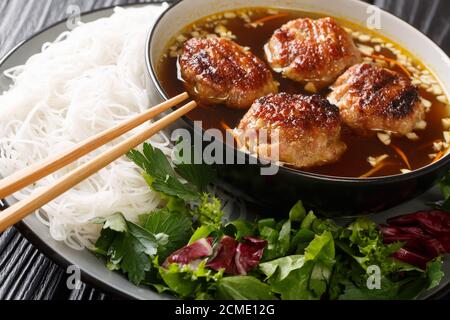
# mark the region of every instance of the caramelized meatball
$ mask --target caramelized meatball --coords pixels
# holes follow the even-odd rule
[[[342,120],[357,133],[367,136],[379,131],[386,131],[398,136],[405,135],[411,132],[419,121],[423,120],[425,115],[424,106],[420,103],[418,88],[414,86],[408,78],[396,72],[371,64],[364,63],[353,66],[340,77],[332,87],[332,91],[328,97],[329,101],[339,107]]]
[[[260,59],[231,40],[215,37],[201,39],[193,38],[185,42],[182,54],[179,58],[179,67],[182,79],[185,83],[185,86],[192,96],[206,104],[224,104],[231,108],[248,109],[256,98],[278,91],[278,84],[274,81],[270,70]]]
[[[361,61],[361,55],[359,51],[356,47],[350,35],[330,17],[315,20],[307,18],[302,18],[290,21],[274,32],[273,35],[265,47],[266,56],[271,66],[276,72],[280,72],[286,77],[299,82],[311,82],[317,86],[322,87],[331,83],[343,72],[349,67]]]
[[[341,129],[338,108],[319,95],[308,96],[299,94],[295,95],[281,93],[266,96],[256,100],[240,123],[236,131],[240,135],[254,140],[246,139],[246,146],[249,151],[257,154],[263,158],[268,158],[291,164],[299,168],[317,166],[337,161],[346,149],[346,145],[340,140],[340,133]],[[260,141],[256,138],[264,128],[269,136],[272,130],[277,130],[278,139],[274,140]],[[279,148],[279,159],[275,159],[270,151],[271,147]]]

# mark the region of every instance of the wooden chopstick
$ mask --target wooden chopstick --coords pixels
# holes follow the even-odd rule
[[[197,106],[196,102],[192,101],[187,104],[154,123],[149,127],[141,132],[130,137],[110,149],[106,151],[57,180],[52,184],[37,191],[27,198],[21,201],[16,203],[0,213],[0,233],[21,220],[29,214],[33,212],[73,187],[96,172],[103,168],[130,150],[141,144],[147,140],[152,136],[167,126],[193,109]]]
[[[0,200],[27,186],[58,170],[107,143],[115,139],[134,128],[153,118],[157,115],[185,100],[189,97],[187,93],[183,93],[175,97],[149,109],[142,113],[125,121],[114,127],[106,130],[75,145],[62,153],[51,156],[41,161],[15,173],[0,181]]]

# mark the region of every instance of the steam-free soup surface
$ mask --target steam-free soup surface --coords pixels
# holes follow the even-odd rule
[[[393,137],[390,145],[383,144],[376,135],[370,138],[357,136],[343,125],[342,134],[342,139],[347,145],[347,150],[338,162],[323,166],[308,168],[300,170],[326,175],[346,177],[377,176],[396,175],[408,168],[404,158],[406,157],[412,170],[423,167],[438,159],[440,155],[433,147],[434,142],[443,140],[443,130],[442,119],[447,117],[446,105],[436,99],[436,95],[420,88],[421,97],[431,102],[432,106],[426,116],[427,128],[417,132],[419,140],[411,140],[405,137]],[[249,26],[248,22],[238,15],[229,14],[224,26],[237,38],[233,40],[244,47],[249,47],[252,52],[266,62],[263,48],[275,30],[288,21],[302,17],[319,18],[323,15],[298,11],[285,11],[271,12],[266,9],[249,9],[251,13],[250,21],[267,20],[256,27]],[[235,128],[247,110],[233,110],[220,105],[211,106],[201,105],[187,116],[192,120],[201,121],[204,129],[215,128],[225,131],[225,127]],[[172,96],[185,91],[182,81],[177,78],[177,58],[168,53],[160,61],[158,73],[159,78],[167,95]],[[279,92],[312,94],[305,91],[303,85],[285,78],[273,71],[274,78],[280,83]],[[181,31],[186,38],[190,38],[195,27],[210,33],[214,33],[215,26],[210,25],[214,17],[197,22]],[[336,19],[342,26],[350,28],[355,31],[388,41],[373,32],[340,19]],[[377,170],[367,161],[368,157],[377,157],[385,154],[389,156]],[[396,59],[396,55],[387,48],[383,48],[375,54],[390,59]],[[374,48],[380,43],[355,39],[355,43]],[[392,70],[405,73],[404,69],[394,63],[387,66]],[[330,90],[326,88],[319,93],[325,96]],[[422,66],[420,62],[409,56],[414,61],[414,65]],[[404,156],[398,153],[400,149]]]

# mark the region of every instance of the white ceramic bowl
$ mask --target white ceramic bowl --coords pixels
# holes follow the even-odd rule
[[[307,11],[329,15],[365,26],[368,20],[373,14],[373,10],[379,10],[381,29],[377,31],[400,45],[422,61],[441,83],[447,95],[450,91],[450,59],[435,43],[419,31],[400,19],[367,3],[355,0],[231,0],[183,0],[172,5],[160,18],[154,26],[148,40],[149,52],[147,56],[147,60],[151,75],[161,94],[163,91],[154,75],[154,67],[164,52],[166,46],[173,37],[186,26],[206,16],[229,10],[252,7],[270,7],[284,9]]]
[[[450,157],[448,153],[440,160],[409,173],[380,177],[373,177],[364,179],[327,176],[304,172],[285,167],[280,167],[277,174],[269,177],[261,177],[258,166],[222,166],[219,171],[221,179],[244,193],[250,198],[263,205],[278,210],[283,206],[290,207],[300,198],[309,206],[319,210],[323,214],[335,217],[344,215],[353,216],[385,210],[417,196],[429,189],[450,169]],[[441,83],[446,92],[450,87],[450,61],[447,55],[436,45],[424,35],[406,23],[392,15],[366,3],[353,0],[251,0],[244,1],[230,0],[183,0],[172,5],[157,21],[149,35],[147,43],[147,64],[150,76],[162,98],[168,98],[158,79],[158,64],[168,45],[185,27],[205,17],[221,12],[243,8],[260,7],[306,11],[339,18],[364,27],[377,23],[378,33],[395,42],[422,61]],[[184,118],[186,124],[192,128],[192,122]],[[271,188],[264,188],[269,184]]]

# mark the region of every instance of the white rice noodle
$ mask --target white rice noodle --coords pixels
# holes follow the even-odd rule
[[[149,6],[129,9],[116,8],[112,17],[81,25],[72,31],[61,34],[54,43],[44,44],[42,52],[31,57],[24,65],[9,70],[4,74],[14,82],[11,88],[0,97],[0,175],[5,177],[50,155],[60,152],[82,140],[117,124],[127,118],[142,112],[150,106],[148,81],[146,75],[144,56],[146,35],[151,24],[162,11],[164,7]],[[110,165],[44,207],[45,215],[38,213],[38,218],[49,227],[51,236],[58,241],[63,241],[72,248],[79,249],[91,246],[99,234],[99,226],[91,222],[93,218],[106,217],[120,210],[128,219],[136,221],[138,215],[152,210],[161,205],[160,197],[148,188],[134,164],[123,157]],[[35,189],[42,188],[107,148],[103,148],[79,160],[73,165],[63,169],[14,195],[18,199],[23,199]],[[151,143],[170,155],[171,151],[167,137],[160,134],[151,139]],[[116,141],[122,141],[128,134]]]

